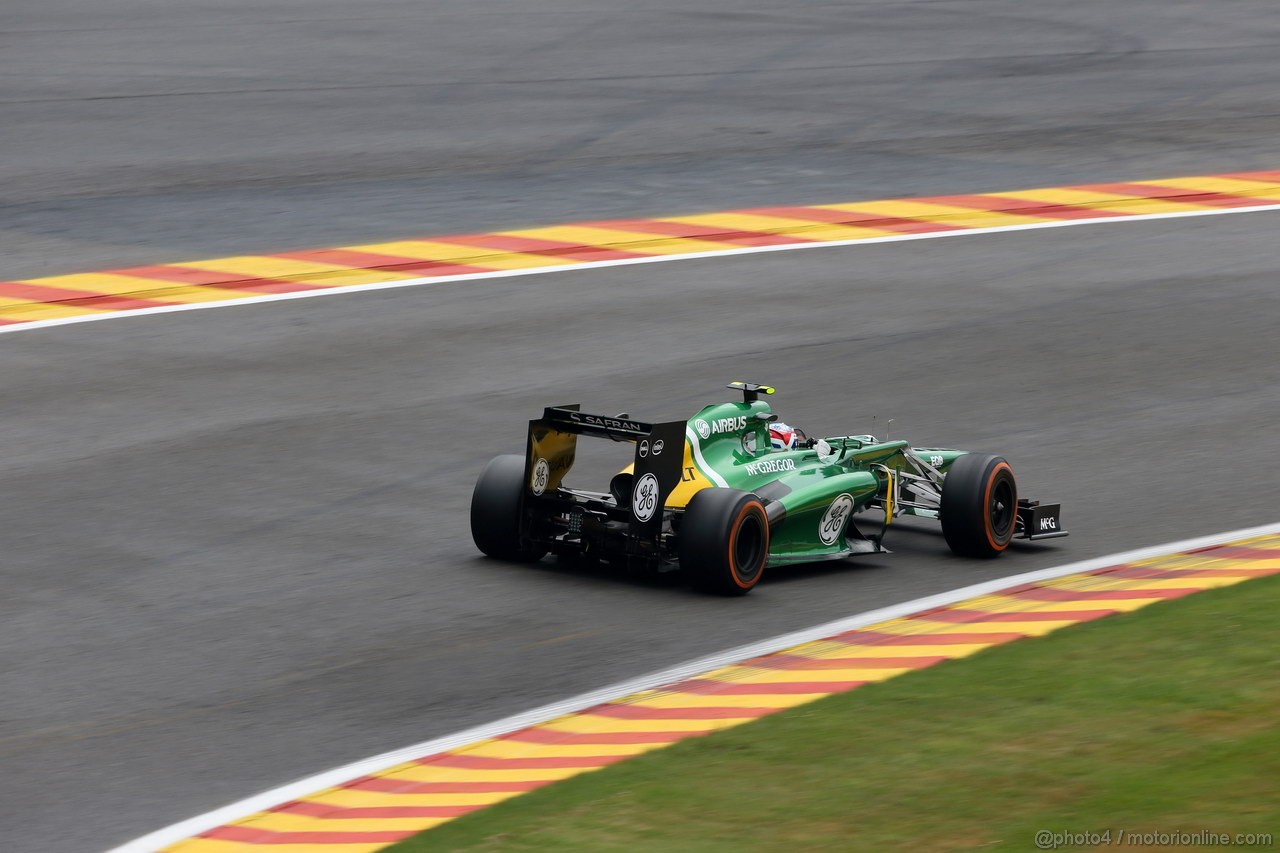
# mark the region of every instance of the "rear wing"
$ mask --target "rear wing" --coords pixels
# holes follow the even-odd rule
[[[585,413],[575,404],[545,408],[542,418],[530,421],[526,455],[526,481],[525,499],[539,499],[557,490],[574,463],[578,436],[583,435],[634,443],[633,472],[630,493],[617,496],[619,507],[630,511],[631,534],[655,538],[661,530],[666,497],[679,485],[681,478],[686,424],[684,420],[653,424],[616,416],[612,417]]]

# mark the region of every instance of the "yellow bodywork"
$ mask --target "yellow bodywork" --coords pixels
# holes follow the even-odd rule
[[[546,459],[550,467],[549,480],[545,487],[549,492],[557,489],[575,461],[577,434],[564,432],[546,427],[538,427],[531,430],[532,459]]]
[[[665,503],[665,508],[684,508],[695,493],[701,490],[716,485],[701,473],[694,461],[689,443],[685,441],[681,480],[679,484],[667,497]],[[620,473],[634,473],[634,464],[628,464]]]

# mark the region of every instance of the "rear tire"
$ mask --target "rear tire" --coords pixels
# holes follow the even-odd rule
[[[525,458],[518,455],[504,455],[493,458],[486,466],[474,488],[470,511],[471,530],[474,542],[481,552],[492,558],[520,562],[533,562],[543,558],[546,549],[524,546],[520,541],[520,506],[525,483]]]
[[[769,546],[769,528],[763,502],[754,494],[728,488],[707,488],[696,493],[689,502],[680,524],[678,550],[680,564],[693,586],[701,591],[724,595],[745,595],[759,582],[768,556]]]
[[[991,558],[1006,550],[1016,529],[1017,505],[1017,490],[1015,477],[1007,461],[999,456],[969,454],[956,458],[943,481],[939,515],[944,536],[953,553],[961,556]]]

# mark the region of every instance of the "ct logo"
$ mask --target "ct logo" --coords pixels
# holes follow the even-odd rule
[[[657,478],[651,473],[646,473],[637,481],[633,491],[632,502],[632,510],[635,517],[642,522],[648,522],[656,512],[659,489]]]
[[[711,426],[705,421],[700,419],[695,422],[695,428],[699,436],[703,439],[709,438],[711,431]]]
[[[549,470],[549,464],[545,458],[538,458],[534,466],[530,486],[531,490],[535,496],[541,496],[545,491],[549,482],[550,473]]]
[[[819,531],[820,540],[826,545],[834,545],[838,538],[853,508],[854,502],[850,494],[845,493],[840,495],[834,500],[821,519]]]

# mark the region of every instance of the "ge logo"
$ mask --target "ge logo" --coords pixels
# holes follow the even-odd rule
[[[539,458],[536,462],[534,466],[531,482],[531,490],[535,496],[541,496],[546,490],[549,480],[549,464],[545,458]]]
[[[705,421],[700,419],[695,422],[695,428],[697,432],[702,439],[708,439],[711,433],[711,426]]]
[[[830,506],[821,519],[819,533],[820,539],[824,545],[833,545],[837,540],[853,508],[854,502],[851,496],[846,493],[838,496]]]
[[[648,522],[656,512],[659,489],[658,481],[654,474],[647,473],[638,480],[633,490],[632,503],[632,512],[640,522]]]

